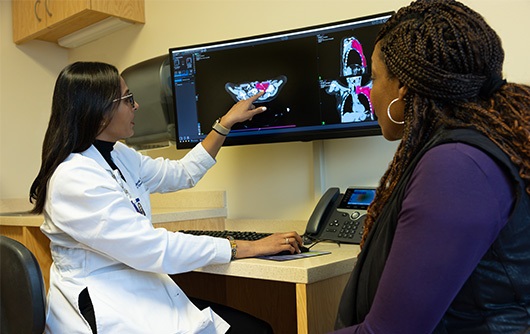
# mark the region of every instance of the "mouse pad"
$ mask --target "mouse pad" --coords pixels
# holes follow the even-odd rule
[[[304,258],[312,257],[317,256],[328,254],[332,254],[331,253],[330,251],[307,251],[309,252],[305,252],[298,254],[276,255],[263,256],[259,257],[256,258],[262,259],[280,261],[285,261]]]

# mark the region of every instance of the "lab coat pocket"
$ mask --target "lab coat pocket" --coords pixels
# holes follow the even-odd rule
[[[136,189],[135,193],[137,197],[140,201],[147,216],[150,217],[151,215],[150,191],[144,186],[146,185],[141,184],[138,189]]]
[[[179,314],[179,331],[175,333],[190,334],[222,334],[226,332],[230,326],[221,318],[209,308],[200,311],[189,299],[180,288],[180,287],[173,282],[172,279],[167,276],[165,278],[167,291],[173,300],[173,304]]]

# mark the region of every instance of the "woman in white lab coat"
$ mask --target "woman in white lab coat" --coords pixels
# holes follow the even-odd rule
[[[118,141],[133,135],[134,115],[139,106],[115,67],[107,64],[91,62],[79,62],[67,66],[58,77],[54,93],[50,120],[43,144],[41,168],[30,190],[34,213],[43,213],[45,220],[40,230],[49,237],[53,262],[50,271],[46,333],[224,333],[231,327],[209,308],[199,311],[167,274],[182,273],[210,264],[226,263],[235,258],[272,254],[286,250],[297,252],[302,241],[296,232],[278,233],[258,241],[240,241],[170,232],[152,226],[149,194],[155,192],[168,192],[193,187],[212,166],[228,131],[234,124],[251,118],[265,109],[254,107],[252,103],[259,95],[237,103],[225,114],[207,137],[179,161],[148,158]]]

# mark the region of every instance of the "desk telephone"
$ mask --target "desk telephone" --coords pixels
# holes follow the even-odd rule
[[[342,195],[339,188],[332,187],[325,192],[317,204],[309,219],[304,236],[304,243],[307,244],[319,240],[335,241],[345,243],[359,244],[362,238],[364,221],[368,206],[373,200],[375,196],[375,189],[367,188],[348,188]]]

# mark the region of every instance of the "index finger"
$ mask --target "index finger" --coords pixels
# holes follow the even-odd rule
[[[294,238],[297,242],[297,244],[303,244],[303,241],[299,234],[294,231],[289,233],[288,232],[288,237],[290,237]]]
[[[299,245],[303,245],[303,240],[299,234],[295,232],[295,236],[294,236],[297,241],[297,242]]]
[[[255,101],[265,93],[265,91],[261,90],[259,92],[252,96],[247,99],[247,101],[251,102],[251,103]]]

